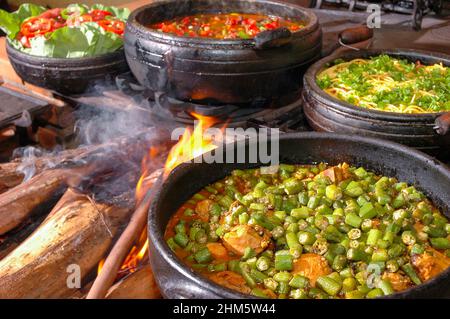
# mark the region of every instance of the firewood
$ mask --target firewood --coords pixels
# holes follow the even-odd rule
[[[96,146],[92,146],[75,149],[65,150],[55,155],[44,156],[35,158],[32,163],[34,174],[36,176],[45,170],[58,164],[74,160],[78,157],[89,154],[97,150],[102,146],[97,145]],[[23,172],[20,168],[26,167],[26,166],[21,157],[10,162],[0,164],[0,194],[1,194],[19,185],[23,182],[25,176]]]
[[[89,276],[107,252],[119,230],[121,225],[126,223],[131,213],[130,205],[116,206],[95,201],[91,198],[72,189],[68,189],[55,207],[38,229],[18,247],[0,262],[0,298],[66,298],[74,295],[80,284],[89,280]],[[81,278],[76,278],[78,273]]]
[[[64,167],[67,163],[83,165],[88,161],[90,157],[102,155],[103,153],[106,159],[109,153],[120,152],[126,154],[130,154],[140,160],[145,152],[149,149],[150,145],[158,139],[165,140],[165,136],[158,136],[151,127],[138,133],[132,137],[127,136],[115,138],[111,141],[106,143],[83,146],[76,149],[72,149],[64,150],[58,153],[43,156],[32,159],[32,164],[35,175],[51,167]],[[22,158],[18,158],[8,163],[0,163],[0,194],[20,184],[24,178],[24,173],[18,169],[25,166],[27,159]],[[168,134],[163,131],[160,135]]]
[[[67,177],[68,171],[60,169],[46,171],[36,176],[27,182],[20,185],[0,195],[0,235],[4,234],[16,227],[32,214],[34,210],[39,208],[39,206],[48,201],[54,196],[61,195],[64,190],[65,181]]]
[[[106,297],[108,299],[157,299],[161,298],[161,294],[154,278],[153,273],[149,264],[146,264],[132,273],[128,275],[114,285],[110,288]]]
[[[0,194],[18,185],[23,181],[24,175],[21,173],[17,171],[17,165],[14,163],[7,163],[3,164],[0,164]]]
[[[87,152],[91,150],[95,150],[93,145],[90,147],[81,147],[83,148],[65,150],[53,155],[49,155],[40,157],[33,158],[33,163],[35,174],[39,173],[50,166],[53,166],[64,161],[68,161],[75,157]],[[23,164],[24,158],[17,158],[10,162],[0,164],[0,184],[6,184],[10,188],[11,188],[21,183],[25,175],[19,169]],[[13,181],[7,184],[9,180]]]
[[[92,178],[108,169],[108,164],[101,165],[94,162],[84,166],[72,168],[47,170],[37,175],[28,181],[23,183],[16,187],[11,189],[4,193],[0,194],[0,236],[12,230],[18,226],[28,218],[45,210],[48,212],[48,203],[54,203],[64,192],[68,186],[76,187],[90,177]]]
[[[31,179],[11,189],[4,193],[0,194],[0,235],[4,234],[18,226],[27,218],[33,214],[33,211],[52,196],[57,196],[61,194],[67,186],[84,188],[79,183],[95,183],[95,175],[101,175],[108,171],[115,172],[122,170],[130,170],[129,165],[134,165],[136,169],[139,169],[139,164],[144,154],[148,152],[148,144],[159,143],[156,138],[148,140],[148,131],[132,138],[125,138],[119,139],[113,143],[103,144],[93,148],[72,158],[69,162],[62,163],[54,169],[44,171]]]
[[[44,204],[39,207],[39,211],[26,221],[18,227],[0,238],[0,261],[5,257],[17,247],[36,230],[46,217],[49,211],[51,211],[53,207],[58,199],[56,197],[55,199]]]
[[[134,243],[145,228],[147,219],[146,219],[149,207],[153,198],[153,192],[149,191],[144,198],[139,204],[133,214],[127,226],[114,246],[106,259],[102,269],[95,280],[87,296],[87,299],[100,299],[105,297],[109,289],[113,284],[119,269],[131,248]],[[148,176],[144,182],[149,187],[154,184],[163,172],[163,169],[158,169]]]

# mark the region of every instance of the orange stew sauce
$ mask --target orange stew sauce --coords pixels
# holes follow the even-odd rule
[[[258,14],[230,13],[220,13],[216,14],[198,14],[189,16],[181,17],[166,21],[150,25],[150,28],[163,32],[180,36],[197,37],[220,39],[247,39],[252,38],[263,31],[276,29],[281,27],[285,27],[294,32],[304,27],[301,22],[275,16],[271,16]]]

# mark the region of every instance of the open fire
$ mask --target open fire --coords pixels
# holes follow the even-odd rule
[[[198,120],[192,132],[191,132],[190,128],[186,128],[178,143],[172,148],[168,155],[164,168],[164,174],[167,175],[177,166],[182,163],[187,162],[199,156],[216,148],[213,140],[204,134],[206,130],[219,121],[214,118],[193,113],[192,116]]]
[[[212,138],[205,135],[206,130],[216,124],[219,121],[213,117],[208,117],[193,113],[192,116],[197,120],[193,129],[187,126],[178,141],[170,150],[165,161],[163,177],[166,177],[173,169],[179,165],[216,148],[215,142]],[[146,230],[144,230],[135,245],[133,246],[124,260],[117,274],[117,280],[135,271],[139,266],[147,261],[148,249],[148,240]],[[157,148],[152,146],[142,161],[142,174],[136,186],[136,206],[140,205],[145,195],[153,187],[153,183],[146,183],[148,176],[154,172],[148,167],[151,167],[150,163],[154,160],[156,156],[160,156]],[[102,269],[105,261],[103,258],[98,267],[98,274]]]

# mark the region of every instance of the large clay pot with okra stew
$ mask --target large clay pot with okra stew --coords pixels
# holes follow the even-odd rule
[[[419,190],[423,192],[446,217],[450,218],[450,172],[444,164],[420,152],[396,143],[378,139],[332,133],[323,133],[312,132],[286,134],[280,135],[279,146],[280,162],[290,164],[310,164],[324,162],[333,165],[344,162],[351,165],[360,166],[381,175],[395,177],[399,180],[415,186]],[[198,161],[182,164],[174,169],[166,178],[161,178],[155,186],[152,203],[148,217],[148,228],[150,260],[155,277],[164,297],[171,298],[252,298],[252,296],[243,294],[216,284],[202,276],[183,263],[169,247],[164,238],[164,234],[170,218],[183,204],[204,187],[229,175],[233,170],[258,167],[269,164],[265,162],[251,163],[246,156],[247,163],[209,163]],[[385,297],[386,298],[450,298],[450,268],[435,277],[417,286]],[[234,155],[254,149],[256,141],[250,141],[246,146],[242,143],[228,145],[224,150],[225,154],[232,150]]]

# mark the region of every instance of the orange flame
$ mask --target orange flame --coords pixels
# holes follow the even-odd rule
[[[192,160],[192,159],[216,148],[212,140],[204,136],[204,132],[211,127],[217,122],[215,118],[202,116],[197,114],[192,114],[198,121],[192,132],[191,129],[187,128],[177,143],[172,148],[168,154],[164,168],[164,174],[166,175],[177,166],[182,163]],[[136,270],[140,263],[147,255],[149,243],[147,237],[147,233],[145,230],[141,235],[136,245],[134,245],[125,259],[119,271],[119,278]],[[144,158],[142,162],[142,174],[136,186],[136,202],[138,206],[151,186],[151,182],[147,183],[147,178],[151,172],[147,163],[159,155],[159,150],[155,148],[150,148],[149,152]],[[103,259],[98,266],[98,274],[101,270],[105,260]]]
[[[147,237],[147,233],[145,230],[141,235],[139,240],[137,244],[133,246],[129,253],[125,259],[119,271],[119,274],[125,274],[135,272],[139,265],[141,261],[147,257],[148,247],[149,243]]]
[[[144,257],[147,251],[149,243],[147,238],[144,244],[140,250],[139,251],[136,257],[140,260],[142,260]]]
[[[136,206],[138,206],[141,201],[151,186],[151,185],[146,184],[148,183],[147,178],[151,173],[153,172],[149,171],[149,167],[148,163],[149,163],[160,154],[159,150],[155,147],[150,147],[150,149],[146,156],[145,155],[142,161],[141,168],[142,173],[138,182],[136,186],[135,196],[136,198]]]
[[[101,271],[103,267],[105,262],[105,258],[104,258],[99,262],[98,266],[97,273],[98,275]]]
[[[211,139],[204,136],[204,132],[209,128],[213,126],[217,121],[215,118],[203,116],[193,113],[192,115],[199,121],[192,132],[187,127],[177,144],[171,149],[168,155],[164,169],[165,176],[177,166],[182,163],[187,162],[198,156],[199,156],[216,148],[216,147]]]

